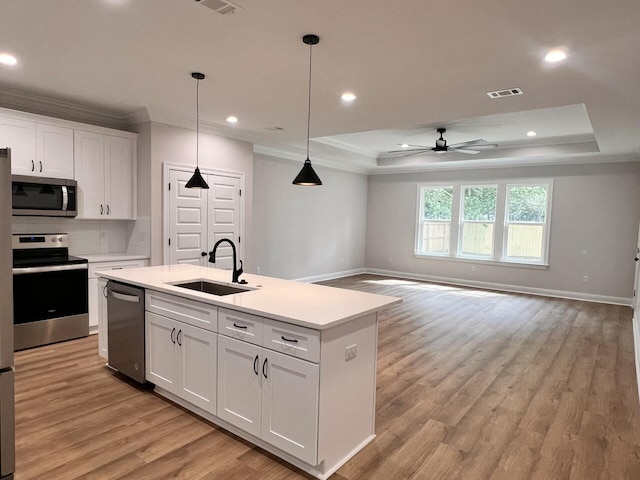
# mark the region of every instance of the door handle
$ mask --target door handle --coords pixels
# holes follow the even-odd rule
[[[176,329],[174,328],[176,327],[174,327],[171,332],[171,339],[172,343],[174,343],[175,345],[174,334]]]
[[[181,335],[181,331],[182,333],[181,329],[180,329],[177,334],[176,339],[179,346],[183,346],[182,345],[180,341]]]
[[[201,252],[201,256],[203,257],[207,256],[207,252]]]
[[[640,260],[640,258],[636,256],[634,259],[635,262],[636,260],[636,262]]]
[[[256,355],[254,361],[254,373],[257,375],[259,375],[258,368],[258,361],[259,357],[260,356]]]
[[[266,357],[265,359],[262,366],[262,373],[265,379],[268,378],[267,375],[267,371],[266,371],[268,359]]]

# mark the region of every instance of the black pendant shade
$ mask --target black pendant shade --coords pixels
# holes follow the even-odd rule
[[[185,186],[187,188],[194,188],[207,189],[210,188],[202,176],[198,167],[196,167],[194,173]]]
[[[196,95],[196,163],[197,165],[192,176],[184,187],[188,188],[209,189],[208,185],[200,173],[198,161],[199,159],[199,81],[205,78],[204,74],[197,72],[192,72],[191,77],[197,80]]]
[[[312,58],[311,54],[312,50],[312,46],[319,43],[319,38],[317,35],[310,34],[303,36],[303,42],[309,46],[309,71],[308,94],[308,107],[307,130],[307,157],[301,170],[292,183],[299,186],[319,186],[323,183],[313,169],[309,156],[310,121],[311,111],[311,72]]]

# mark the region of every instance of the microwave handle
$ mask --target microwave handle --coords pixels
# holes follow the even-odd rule
[[[67,211],[68,207],[68,193],[67,186],[63,185],[62,188],[62,209],[63,211]]]

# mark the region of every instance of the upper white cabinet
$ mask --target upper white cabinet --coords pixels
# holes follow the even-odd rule
[[[116,136],[79,130],[75,130],[74,134],[75,148],[75,177],[78,183],[78,218],[93,219],[135,219],[135,187],[136,177],[135,153],[136,141],[130,136]]]
[[[12,174],[74,179],[74,140],[73,129],[60,126],[9,117],[0,117],[0,145],[10,147],[12,151]]]

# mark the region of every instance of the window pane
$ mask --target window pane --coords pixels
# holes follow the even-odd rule
[[[429,253],[449,253],[450,237],[450,222],[446,221],[426,221],[423,223],[422,234],[422,251]]]
[[[452,213],[453,187],[423,187],[423,217],[421,239],[421,251],[425,253],[434,253],[445,254],[449,252],[450,238],[450,222]]]
[[[542,260],[542,250],[544,226],[541,224],[508,224],[507,256],[511,258],[516,258],[530,260]]]
[[[495,220],[496,202],[497,189],[494,185],[487,187],[464,187],[464,220],[487,221],[493,222]]]
[[[462,229],[462,237],[461,254],[466,255],[487,256],[491,256],[493,252],[493,235],[494,227],[493,223],[471,222],[463,222]]]
[[[450,220],[451,218],[453,191],[453,187],[436,187],[434,188],[424,188],[424,211],[423,218],[426,220]]]
[[[544,186],[524,186],[511,186],[509,190],[508,221],[513,222],[530,222],[545,223],[547,196],[547,188]]]

